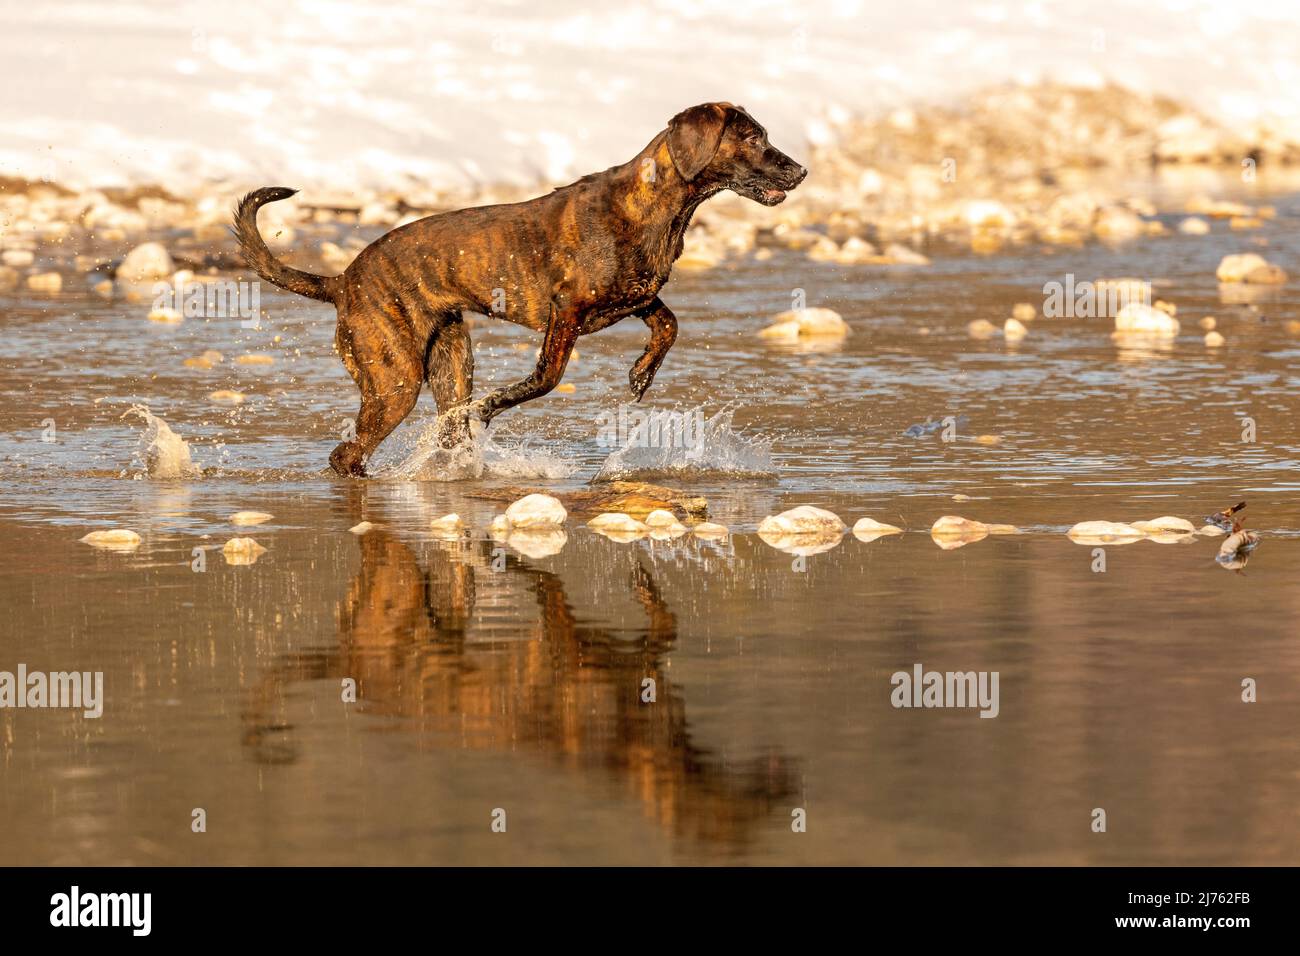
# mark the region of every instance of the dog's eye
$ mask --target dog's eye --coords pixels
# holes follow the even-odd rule
[[[761,134],[754,133],[749,135],[745,139],[745,143],[752,145],[762,145],[763,138]]]

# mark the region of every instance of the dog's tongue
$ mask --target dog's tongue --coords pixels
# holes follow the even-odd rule
[[[766,189],[764,192],[764,198],[769,201],[778,202],[785,198],[785,192],[778,189]]]

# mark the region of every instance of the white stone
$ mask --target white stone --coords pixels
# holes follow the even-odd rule
[[[1080,540],[1105,542],[1112,541],[1135,540],[1144,537],[1144,532],[1133,525],[1100,520],[1076,523],[1066,534],[1073,539]]]
[[[1197,530],[1193,524],[1185,519],[1172,516],[1162,516],[1157,518],[1145,521],[1135,521],[1131,523],[1132,527],[1145,533],[1164,532],[1178,532],[1193,533]]]
[[[62,276],[56,272],[47,272],[28,276],[26,281],[27,287],[33,291],[49,293],[57,293],[61,291],[63,283]]]
[[[975,200],[967,202],[961,215],[969,227],[978,229],[1014,226],[1017,220],[1016,215],[1003,203],[992,200]]]
[[[1166,337],[1176,336],[1180,328],[1179,322],[1164,311],[1141,303],[1132,301],[1122,307],[1115,318],[1115,330],[1119,333],[1136,333]]]
[[[230,515],[228,520],[233,524],[238,525],[258,525],[272,519],[272,515],[268,513],[248,510],[243,510]]]
[[[644,521],[645,526],[651,529],[657,529],[671,531],[686,531],[685,526],[678,521],[675,515],[665,509],[657,509],[650,512],[646,517]]]
[[[253,539],[246,537],[231,538],[222,548],[223,555],[229,564],[253,564],[266,549]]]
[[[136,532],[128,529],[115,529],[111,530],[91,532],[79,540],[96,547],[121,550],[128,550],[136,547],[140,544],[141,538]]]
[[[587,522],[588,526],[594,530],[636,534],[643,534],[649,529],[646,524],[627,514],[606,512],[598,515]]]
[[[131,250],[117,269],[116,276],[127,281],[136,282],[169,278],[175,271],[173,260],[165,247],[159,242],[146,242]]]
[[[726,537],[729,533],[729,529],[725,526],[720,524],[709,522],[701,522],[691,528],[692,533],[697,536],[703,538],[719,538]]]
[[[903,533],[903,529],[889,524],[881,523],[870,517],[862,517],[854,525],[852,530],[855,535],[866,534],[881,535],[888,534]]]
[[[891,243],[884,249],[884,256],[897,265],[920,266],[927,266],[931,264],[931,260],[925,255],[899,243]]]
[[[567,517],[567,513],[561,502],[552,496],[541,494],[530,494],[511,504],[504,513],[511,529],[555,528],[563,524]]]
[[[837,312],[824,308],[806,308],[782,312],[773,318],[773,324],[759,333],[761,337],[788,340],[806,336],[845,337],[850,333],[849,326]]]
[[[846,527],[839,517],[832,512],[822,509],[805,505],[765,518],[758,528],[759,534],[784,535],[798,534],[803,535],[841,535]]]
[[[34,254],[31,250],[25,249],[6,249],[0,256],[0,262],[7,266],[22,268],[32,265],[34,261]]]
[[[1221,261],[1216,271],[1216,277],[1221,282],[1240,282],[1245,281],[1246,276],[1256,269],[1270,265],[1265,259],[1256,253],[1228,254]]]
[[[985,535],[989,533],[989,526],[981,522],[959,516],[948,515],[940,517],[931,527],[931,536],[962,536],[972,534],[978,534]]]

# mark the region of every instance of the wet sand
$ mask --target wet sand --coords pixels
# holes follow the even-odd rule
[[[571,518],[562,550],[538,559],[492,541],[486,526],[503,505],[483,497],[504,486],[564,493],[584,488],[610,453],[596,441],[599,416],[619,403],[644,330],[627,322],[582,342],[565,380],[577,387],[498,418],[487,475],[474,479],[338,481],[323,469],[355,394],[330,347],[330,311],[265,288],[263,328],[246,331],[235,318],[149,324],[146,304],[101,299],[74,287],[60,296],[6,295],[0,357],[0,579],[2,668],[103,670],[107,700],[100,720],[60,710],[0,710],[0,863],[136,864],[443,863],[1285,863],[1300,849],[1296,555],[1300,545],[1295,436],[1299,306],[1290,286],[1258,290],[1242,303],[1213,279],[1223,254],[1256,249],[1295,273],[1297,197],[1275,195],[1278,217],[1249,234],[1174,235],[1137,244],[942,256],[916,270],[812,263],[793,250],[676,277],[665,292],[683,329],[649,397],[657,408],[732,410],[735,431],[708,452],[718,462],[760,437],[771,444],[766,475],[659,477],[708,499],[710,518],[734,529],[727,542],[610,542]],[[1140,275],[1177,306],[1183,334],[1163,348],[1118,348],[1109,318],[1037,318],[1021,343],[969,338],[970,319],[1002,320],[1069,272],[1083,279]],[[1241,499],[1263,542],[1240,574],[1215,564],[1219,539],[1106,546],[1106,572],[1063,532],[1078,520],[1202,517]],[[899,525],[908,533],[865,543],[851,536],[801,562],[753,533],[762,517],[803,503]],[[998,670],[1001,713],[892,708],[889,676],[918,662],[937,670]],[[797,290],[844,315],[854,334],[829,351],[769,344],[756,334]],[[203,475],[183,482],[145,478],[130,404],[143,403],[187,440]],[[536,340],[498,322],[475,326],[479,391],[523,375]],[[944,513],[1016,525],[1023,531],[943,551],[927,530]],[[381,450],[381,467],[410,462],[433,407],[424,397],[422,415]],[[134,528],[144,540],[131,552],[97,551],[77,539],[110,527]],[[956,441],[905,437],[907,426],[948,415],[967,417]],[[219,547],[246,534],[268,549],[251,565],[228,565]],[[436,540],[428,521],[453,510],[467,519],[463,538]],[[1227,345],[1208,350],[1196,321],[1214,314]],[[272,513],[267,524],[238,529],[226,517],[244,508]],[[207,370],[180,364],[211,347],[227,359]],[[218,388],[248,395],[234,410],[207,401]],[[274,355],[271,366],[235,365],[244,351]],[[1107,809],[1108,832],[1090,832],[1094,807]],[[1259,703],[1240,701],[1245,677],[1258,682]],[[207,833],[190,832],[195,807],[207,810]],[[791,832],[793,809],[807,810],[807,833]],[[507,833],[491,832],[493,809],[506,809]],[[1256,441],[1242,442],[1242,416],[1256,420]],[[340,699],[344,678],[357,681],[356,703]],[[640,702],[644,679],[655,680],[657,702]]]

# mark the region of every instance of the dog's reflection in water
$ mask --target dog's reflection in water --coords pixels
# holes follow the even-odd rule
[[[363,714],[399,718],[433,746],[543,755],[591,778],[614,782],[643,804],[645,813],[674,834],[729,843],[745,843],[752,831],[778,805],[785,810],[794,789],[790,762],[777,755],[725,765],[690,740],[685,701],[668,676],[664,660],[675,644],[677,623],[650,573],[634,557],[627,584],[646,614],[643,629],[621,632],[580,624],[559,576],[509,556],[501,570],[494,570],[490,542],[433,542],[424,567],[410,546],[381,528],[360,535],[361,567],[339,609],[338,648],[284,655],[255,687],[246,714],[246,743],[257,760],[272,763],[295,760],[291,726],[283,718],[286,689],[300,680],[356,680],[356,705]],[[646,678],[654,681],[655,702],[643,702]]]

